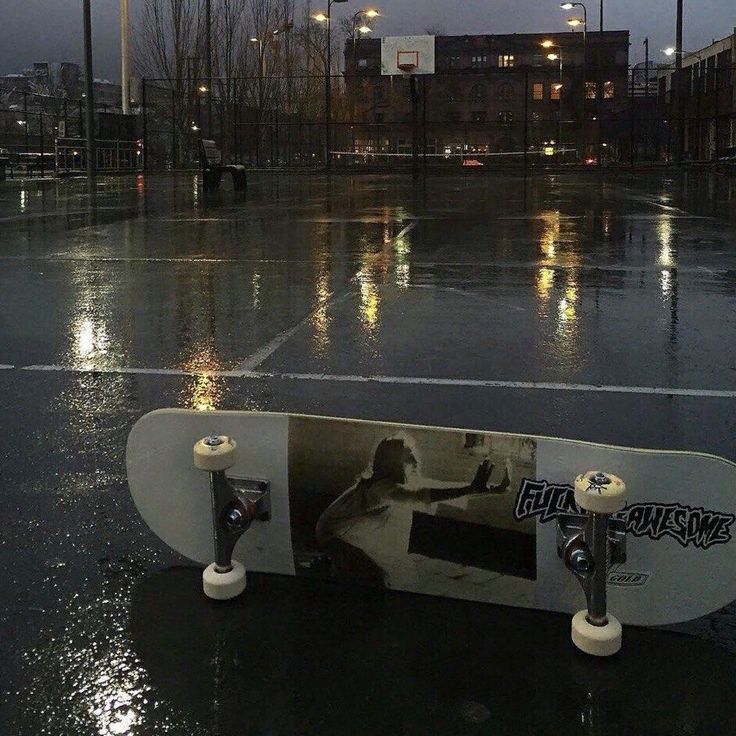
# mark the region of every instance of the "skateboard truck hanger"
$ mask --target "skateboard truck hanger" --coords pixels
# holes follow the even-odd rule
[[[577,613],[572,619],[572,641],[579,649],[594,656],[609,656],[619,651],[622,643],[622,628],[620,622],[607,611],[607,581],[609,566],[626,562],[625,523],[611,516],[625,507],[626,485],[616,476],[592,470],[576,478],[574,493],[576,503],[583,510],[584,514],[559,514],[557,524],[557,544],[558,554],[580,583],[586,598],[587,609]]]
[[[207,597],[218,600],[227,600],[240,595],[246,587],[246,572],[243,564],[231,558],[237,542],[254,521],[270,521],[270,483],[266,480],[229,477],[224,473],[235,464],[237,444],[232,438],[222,435],[213,435],[199,440],[193,447],[194,466],[209,473],[211,497],[215,561],[203,571],[203,588]]]

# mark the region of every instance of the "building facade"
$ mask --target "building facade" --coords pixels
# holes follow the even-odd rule
[[[408,79],[381,76],[381,39],[348,39],[345,49],[345,85],[349,104],[342,122],[349,123],[350,140],[346,140],[346,126],[337,125],[344,150],[382,154],[411,152],[419,132],[421,152],[431,156],[462,154],[485,156],[515,153],[555,154],[575,161],[601,153],[610,158],[618,155],[622,113],[628,109],[628,71],[629,31],[609,31],[602,33],[570,33],[455,36],[435,37],[436,74],[417,78],[413,93]]]
[[[676,154],[679,137],[683,158],[704,161],[717,159],[726,149],[736,147],[736,27],[732,34],[700,50],[684,53],[682,60],[680,109],[678,113],[674,91],[676,80],[676,72],[674,64],[659,69],[659,115],[666,123],[668,140],[665,155],[672,158]]]

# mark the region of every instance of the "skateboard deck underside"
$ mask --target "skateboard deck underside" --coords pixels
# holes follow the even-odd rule
[[[238,460],[228,475],[270,480],[272,517],[268,523],[255,523],[238,543],[234,556],[252,570],[371,584],[411,592],[572,613],[585,605],[579,585],[556,554],[556,516],[575,509],[571,484],[578,473],[597,468],[624,478],[630,495],[623,516],[627,529],[627,562],[609,570],[609,609],[627,624],[658,625],[694,619],[718,609],[736,598],[733,530],[736,519],[736,465],[725,460],[702,454],[629,449],[558,439],[313,417],[243,412],[197,412],[186,410],[161,410],[144,416],[131,431],[126,452],[130,492],[143,519],[164,542],[190,559],[206,565],[213,560],[213,537],[208,477],[192,465],[192,445],[207,434],[228,434],[238,441]]]

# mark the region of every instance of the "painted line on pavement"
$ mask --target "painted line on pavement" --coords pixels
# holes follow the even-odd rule
[[[268,372],[245,369],[214,371],[189,371],[181,369],[123,367],[104,368],[88,367],[80,368],[56,365],[30,365],[17,368],[19,370],[37,372],[88,373],[194,377],[198,376],[250,379],[271,379],[349,383],[376,383],[380,384],[480,388],[495,388],[519,390],[561,391],[614,394],[655,395],[700,398],[736,398],[736,390],[665,387],[590,384],[495,380],[392,376],[374,376],[281,372]]]

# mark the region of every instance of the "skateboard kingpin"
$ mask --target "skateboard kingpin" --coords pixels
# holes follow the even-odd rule
[[[188,558],[204,564],[203,587],[208,596],[225,600],[245,590],[245,566],[260,572],[301,575],[380,585],[398,590],[571,613],[579,608],[581,584],[587,605],[572,620],[572,639],[581,650],[597,655],[614,654],[621,646],[621,623],[640,625],[670,624],[704,616],[736,599],[733,529],[736,518],[736,464],[704,454],[620,448],[562,439],[279,414],[161,410],[144,416],[131,431],[127,448],[127,469],[132,496],[144,520],[163,541]],[[584,468],[602,468],[576,477]]]

